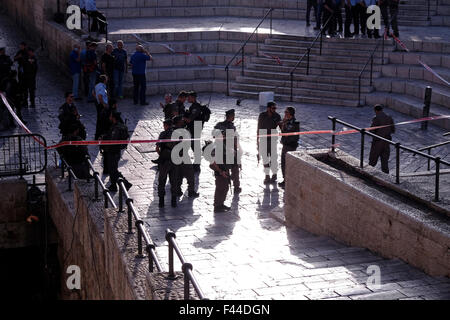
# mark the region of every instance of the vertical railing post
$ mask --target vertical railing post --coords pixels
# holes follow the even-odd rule
[[[431,167],[431,160],[430,158],[426,159],[428,160],[427,163],[427,170],[430,171]],[[429,148],[428,151],[428,155],[431,155],[431,148]]]
[[[371,56],[371,60],[370,75],[370,86],[372,86],[372,82],[373,68],[373,55],[374,57],[373,53]]]
[[[68,166],[68,191],[72,191],[72,173],[71,175],[72,170],[70,166]]]
[[[361,129],[360,131],[361,135],[361,144],[360,161],[360,167],[363,168],[364,160],[364,153],[365,135],[365,129]]]
[[[61,166],[61,177],[63,180],[64,176],[65,170],[65,165],[63,160],[61,159],[63,158],[60,158]]]
[[[290,101],[293,102],[293,85],[294,79],[293,72],[291,72],[290,75],[290,86],[291,84],[290,93]]]
[[[23,171],[22,154],[22,141],[21,136],[18,136],[18,140],[19,144],[18,148],[19,150],[19,173],[21,179],[23,176]]]
[[[310,59],[310,52],[311,48],[308,48],[307,51],[307,70],[306,74],[309,75],[309,71]]]
[[[154,272],[154,263],[153,259],[152,250],[154,250],[155,247],[154,244],[148,244],[146,247],[147,255],[148,253],[149,263],[149,271],[150,273]]]
[[[245,47],[243,47],[242,50],[242,56],[241,61],[242,65],[241,66],[241,75],[244,76],[244,66],[245,60],[244,62],[245,51]]]
[[[174,267],[174,251],[173,242],[172,240],[177,237],[176,236],[174,232],[169,229],[167,229],[166,232],[166,239],[168,243],[168,255],[169,269],[169,273],[168,278],[171,279],[175,278]]]
[[[119,190],[119,212],[122,213],[123,213],[123,191],[122,186],[123,178],[119,178],[118,180]]]
[[[399,184],[400,182],[400,143],[396,143],[395,145],[396,153],[396,184]]]
[[[132,234],[132,214],[131,203],[134,201],[130,198],[129,197],[126,201],[127,207],[127,211],[128,215],[127,220],[128,218],[128,234]]]
[[[258,31],[258,27],[256,30],[256,47],[257,57],[259,57],[259,42]]]
[[[432,88],[429,86],[428,85],[425,89],[424,101],[423,112],[423,118],[429,117],[431,100],[432,94]],[[421,129],[423,130],[427,130],[428,126],[428,121],[422,121],[421,124]]]
[[[362,107],[361,100],[361,74],[358,79],[358,105],[356,106],[361,107]]]
[[[333,130],[332,139],[332,152],[335,153],[335,144],[336,134],[335,136],[336,128],[336,119],[334,116],[332,119],[332,132]]]
[[[192,264],[188,263],[184,263],[182,266],[182,270],[184,275],[184,298],[185,300],[189,300],[190,298],[190,283],[189,272],[192,271]]]
[[[383,35],[382,40],[382,63],[380,64],[384,65],[384,42],[385,40]]]
[[[320,33],[320,50],[319,54],[321,57],[322,53],[322,42],[323,36],[322,27],[320,30],[321,35]]]
[[[439,192],[440,174],[440,163],[441,159],[440,157],[436,157],[435,159],[435,163],[436,169],[435,167],[436,172],[435,183],[435,197],[434,201],[437,202],[439,201]]]
[[[227,89],[227,96],[231,95],[230,94],[229,85],[229,68],[227,65],[226,69],[226,73]]]
[[[138,253],[137,257],[141,258],[144,257],[143,253],[142,238],[143,236],[142,231],[142,227],[144,224],[145,223],[141,220],[139,220],[135,222],[135,225],[137,229],[137,233],[138,249]]]
[[[273,28],[272,29],[273,21],[273,8],[271,8],[270,17],[270,38],[272,38],[273,30],[272,32]]]
[[[99,181],[98,183],[99,177],[99,173],[95,171],[94,174],[94,194],[96,202],[98,199],[99,201]]]

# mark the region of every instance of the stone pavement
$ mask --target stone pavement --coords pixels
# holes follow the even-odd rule
[[[130,192],[132,198],[157,246],[157,253],[162,263],[167,264],[167,247],[164,237],[166,227],[176,231],[178,241],[188,261],[194,264],[194,271],[206,295],[212,299],[450,299],[450,279],[431,277],[397,259],[385,259],[364,249],[346,246],[328,237],[316,236],[301,229],[285,227],[279,218],[283,210],[283,191],[275,186],[263,186],[263,168],[257,164],[255,142],[253,136],[256,131],[256,119],[260,110],[256,101],[244,100],[240,108],[235,105],[236,99],[213,93],[211,100],[213,114],[204,131],[205,138],[216,122],[222,120],[226,109],[237,108],[236,125],[241,135],[244,150],[241,195],[228,195],[227,203],[231,203],[232,212],[223,214],[213,214],[212,209],[214,186],[213,175],[206,162],[202,161],[202,171],[198,178],[201,197],[192,201],[183,196],[177,209],[170,208],[168,200],[164,210],[158,208],[156,189],[156,173],[150,160],[155,158],[155,154],[150,152],[154,146],[130,146],[124,154],[120,163],[121,171],[134,185]],[[63,102],[63,93],[71,87],[69,80],[61,75],[43,56],[40,61],[37,108],[24,110],[24,116],[31,130],[44,135],[50,145],[59,141],[58,125],[56,116],[58,108]],[[332,115],[360,126],[368,126],[373,113],[368,107],[359,109],[295,104],[302,130],[331,128],[331,122],[325,117]],[[156,138],[162,127],[162,112],[159,106],[162,97],[149,97],[149,107],[134,106],[129,99],[120,103],[119,108],[133,133],[132,139]],[[395,138],[413,147],[419,147],[441,141],[443,130],[432,126],[425,133],[419,130],[417,125],[406,125],[398,128]],[[25,37],[13,27],[11,20],[0,16],[0,43],[8,44],[8,54],[13,54],[13,47]],[[89,140],[93,138],[95,126],[95,109],[93,104],[78,103],[83,122],[87,128]],[[330,136],[307,136],[301,138],[301,148],[329,147],[332,142]],[[345,151],[357,156],[359,152],[359,136],[348,135],[337,140]],[[381,288],[375,288],[366,286],[368,278],[367,267],[374,264],[381,268]],[[409,157],[403,166],[403,171],[419,170],[426,164],[415,158]],[[89,149],[96,166],[100,170],[101,158],[96,147]],[[389,110],[397,122],[411,118]],[[199,99],[206,103],[209,99],[209,95],[203,95]],[[0,134],[19,133],[19,129]],[[53,155],[50,151],[49,160],[52,165]],[[284,104],[279,106],[279,111],[283,112]],[[446,149],[446,160],[450,157]]]
[[[128,34],[132,33],[145,34],[147,33],[178,32],[211,31],[238,31],[251,33],[260,22],[262,18],[244,18],[226,16],[222,17],[188,17],[189,25],[186,26],[187,18],[166,17],[162,18],[113,18],[109,19],[108,31],[112,34]],[[420,27],[405,26],[399,25],[400,40],[407,40],[416,41],[421,40],[425,41],[450,42],[450,31],[448,27],[436,27],[438,26]],[[317,35],[317,31],[313,29],[313,25],[307,28],[304,21],[300,20],[280,19],[273,19],[273,34],[285,34],[301,36],[313,36]],[[261,26],[258,31],[260,33],[270,33],[270,23],[268,19]]]

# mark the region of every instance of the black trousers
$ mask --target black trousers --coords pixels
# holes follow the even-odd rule
[[[169,160],[167,160],[159,164],[158,187],[158,196],[160,197],[164,197],[165,195],[165,188],[167,180],[168,176],[171,187],[171,191],[172,197],[176,197],[177,187],[177,177],[176,168],[174,164]]]
[[[384,1],[380,8],[386,30],[387,28],[388,32],[391,26],[395,36],[398,37],[399,35],[398,24],[397,20],[398,12],[398,2],[396,2],[391,0],[389,1]],[[388,12],[388,7],[389,9],[389,15]]]
[[[354,28],[354,34],[358,36],[361,27],[361,33],[365,35],[366,27],[366,22],[364,18],[366,16],[364,8],[361,4],[357,4],[351,8],[353,18]]]
[[[19,82],[19,86],[22,97],[22,105],[28,106],[28,96],[30,99],[30,104],[31,106],[35,106],[35,100],[36,82],[36,78],[34,77],[30,77],[22,76]]]
[[[388,164],[390,153],[390,145],[383,141],[379,140],[377,141],[372,141],[372,143],[369,158],[369,165],[370,165],[374,167],[377,163],[379,158],[381,159],[381,167],[383,172],[388,173],[389,173],[389,169]]]
[[[100,34],[101,33],[106,33],[105,23],[99,21],[95,18],[98,18],[104,21],[106,21],[106,18],[101,12],[97,11],[88,11],[87,13],[90,18],[92,19],[90,31],[95,32],[98,30]]]
[[[108,173],[109,171],[110,181],[111,185],[116,185],[117,182],[120,177],[124,178],[122,177],[124,176],[120,173],[118,168],[121,155],[120,151],[118,152],[106,152],[104,153],[105,159],[105,161],[107,165]]]
[[[186,178],[188,186],[188,193],[192,193],[195,192],[195,182],[194,165],[192,164],[181,164],[179,165],[174,165],[175,179],[176,193],[182,193],[182,189],[181,188],[183,181],[184,178]]]
[[[223,176],[216,174],[215,177],[215,186],[214,203],[214,207],[219,207],[223,205],[224,205],[230,185],[230,178],[224,178]],[[229,174],[228,170],[225,171]]]
[[[331,35],[335,34],[336,30],[336,16],[335,14],[330,12],[325,8],[323,10],[323,24],[327,23],[328,19],[331,19],[323,30],[323,34],[325,34],[327,31],[329,35]],[[335,8],[331,8],[334,10],[335,10]]]
[[[306,19],[307,24],[309,25],[310,23],[310,12],[312,7],[314,10],[314,15],[317,27],[320,27],[320,21],[318,16],[319,12],[318,11],[318,7],[317,0],[307,0]]]
[[[284,178],[285,178],[285,174],[286,160],[286,156],[287,152],[294,151],[298,148],[295,146],[293,146],[283,145],[281,157],[281,166],[283,177]]]
[[[346,37],[350,37],[352,34],[350,30],[350,27],[353,21],[352,7],[347,5],[345,5],[345,14],[346,18],[345,19],[344,36]]]
[[[140,101],[141,105],[145,103],[146,91],[146,75],[144,74],[133,74],[133,76],[134,94],[133,95],[134,102],[136,105],[140,99]]]

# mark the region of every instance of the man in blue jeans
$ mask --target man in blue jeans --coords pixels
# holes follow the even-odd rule
[[[113,77],[115,87],[114,90],[114,95],[119,98],[123,100],[123,80],[124,76],[127,72],[127,51],[123,49],[124,45],[123,41],[119,40],[117,43],[117,48],[113,49],[112,55],[115,61],[114,66],[114,79]]]
[[[149,52],[145,50],[141,45],[136,45],[136,51],[131,57],[130,62],[132,66],[132,70],[134,89],[134,93],[133,97],[135,106],[137,105],[139,99],[141,105],[149,105],[145,100],[146,88],[146,62],[153,59]]]

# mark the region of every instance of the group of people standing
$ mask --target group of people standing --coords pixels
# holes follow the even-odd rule
[[[343,33],[344,38],[360,37],[376,38],[380,38],[379,29],[371,29],[367,27],[367,19],[371,16],[367,12],[367,8],[372,5],[379,5],[387,36],[390,36],[389,28],[392,28],[394,36],[399,37],[397,18],[398,14],[399,0],[307,0],[306,19],[306,23],[309,28],[310,22],[311,9],[314,9],[314,14],[316,22],[315,30],[319,30],[322,26],[324,33],[328,32],[329,37],[335,37]],[[345,23],[343,23],[342,12],[342,7],[345,7]],[[353,32],[350,29],[352,22],[354,27]]]
[[[0,48],[0,91],[5,93],[10,105],[14,108],[17,115],[22,122],[26,123],[22,117],[22,108],[30,107],[35,108],[36,77],[38,69],[38,64],[34,49],[27,46],[25,42],[19,44],[19,50],[12,60],[7,54],[5,48]],[[1,111],[2,115],[0,128],[7,129],[15,126],[13,119],[0,100]],[[12,69],[14,63],[17,63],[17,71]]]

